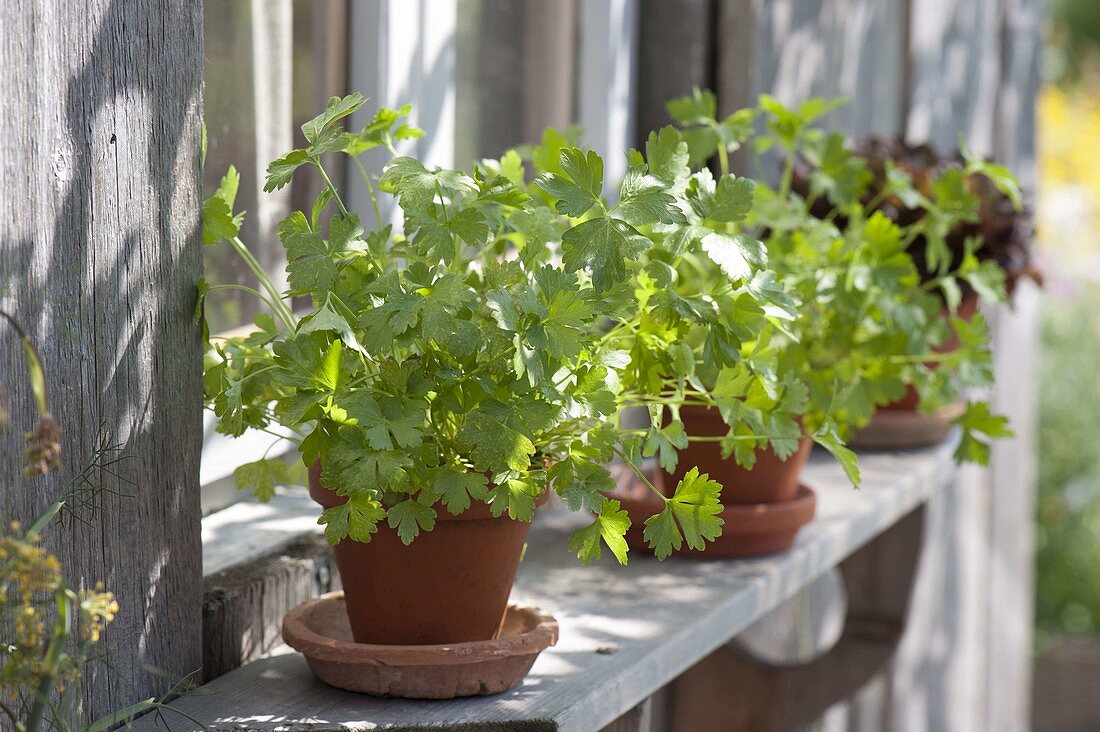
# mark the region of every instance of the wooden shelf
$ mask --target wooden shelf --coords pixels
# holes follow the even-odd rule
[[[561,510],[539,513],[513,594],[513,600],[535,604],[555,614],[561,625],[560,644],[544,653],[520,687],[501,695],[442,702],[378,699],[339,691],[315,681],[300,655],[288,653],[258,660],[221,677],[173,705],[216,730],[271,730],[456,729],[597,730],[620,717],[824,572],[833,567],[942,489],[953,476],[953,439],[938,447],[909,453],[869,454],[861,460],[865,484],[855,491],[828,456],[814,454],[803,480],[818,492],[818,516],[801,533],[795,547],[782,554],[754,560],[707,561],[672,559],[661,562],[637,555],[627,567],[619,567],[610,556],[590,567],[581,566],[565,547],[568,534],[578,526],[577,517]],[[172,715],[173,730],[188,728],[184,718]],[[155,729],[152,721],[139,720],[136,729]]]

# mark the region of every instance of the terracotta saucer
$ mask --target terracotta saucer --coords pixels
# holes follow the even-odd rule
[[[513,605],[508,607],[498,638],[486,641],[420,646],[358,644],[353,642],[343,592],[333,592],[299,605],[284,617],[282,633],[284,641],[305,656],[314,675],[323,682],[338,688],[377,696],[428,699],[442,699],[500,693],[517,685],[530,669],[539,653],[558,641],[558,624],[553,617],[537,608]]]
[[[800,484],[794,498],[790,501],[744,505],[725,505],[721,515],[724,521],[721,534],[717,540],[707,543],[706,550],[698,551],[683,547],[675,553],[681,556],[697,558],[725,558],[746,557],[782,551],[791,546],[799,529],[814,517],[816,506],[815,494],[810,488]],[[651,551],[643,537],[645,519],[662,509],[660,500],[651,494],[635,490],[631,486],[621,492],[617,490],[612,496],[620,501],[632,521],[625,540],[631,548],[647,552]]]
[[[897,410],[881,409],[877,411],[868,425],[854,432],[849,442],[852,449],[873,450],[896,450],[927,447],[940,443],[950,432],[953,420],[966,410],[963,404],[954,404],[942,408],[931,414],[924,414],[915,410]]]

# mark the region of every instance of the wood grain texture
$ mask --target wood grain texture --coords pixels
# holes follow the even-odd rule
[[[561,627],[559,644],[541,655],[526,680],[514,690],[497,696],[440,702],[385,700],[338,691],[315,681],[301,657],[293,654],[261,659],[217,679],[195,696],[178,701],[178,707],[217,730],[246,729],[290,732],[360,729],[501,729],[574,730],[588,732],[610,724],[798,590],[841,561],[941,490],[953,473],[950,443],[921,453],[868,455],[863,464],[865,483],[859,491],[853,490],[837,464],[820,455],[811,460],[804,477],[819,492],[818,518],[803,530],[793,550],[752,561],[658,561],[640,556],[621,568],[610,557],[584,568],[566,551],[567,537],[577,526],[577,516],[557,510],[539,514],[513,593],[513,601],[535,604],[555,615]],[[154,729],[151,721],[137,725],[137,729]],[[181,721],[179,730],[191,729]]]
[[[692,732],[803,730],[809,727],[839,701],[850,699],[889,663],[903,630],[923,537],[923,510],[921,506],[839,564],[848,600],[844,629],[836,645],[810,663],[777,666],[755,658],[739,640],[717,649],[671,684],[673,730]],[[874,729],[889,729],[888,719],[881,715]]]
[[[635,147],[641,151],[649,132],[671,123],[665,108],[667,100],[691,93],[693,87],[712,88],[714,83],[714,52],[716,29],[714,21],[718,11],[716,0],[680,0],[674,3],[663,0],[640,0]]]
[[[954,149],[958,135],[962,133],[977,152],[992,154],[1002,60],[1000,42],[1000,0],[909,0],[910,8],[908,48],[909,80],[909,96],[905,133],[911,142],[933,142],[944,151]]]
[[[904,131],[905,86],[903,78],[905,62],[905,0],[719,0],[716,86],[722,115],[756,103],[760,94],[771,94],[786,104],[796,105],[815,95],[827,98],[846,97],[851,102],[824,118],[824,125],[852,135],[895,134]],[[749,170],[747,156],[739,152],[734,158],[734,167],[742,172],[778,176],[778,163],[775,158],[766,159],[763,170]]]
[[[9,0],[3,5],[0,44],[5,70],[0,83],[0,298],[39,345],[51,391],[51,408],[64,430],[62,474],[32,481],[19,480],[21,431],[31,424],[33,401],[24,382],[18,344],[7,332],[0,336],[0,371],[11,396],[14,429],[0,439],[4,516],[27,522],[75,487],[68,481],[89,463],[104,433],[120,445],[123,459],[109,470],[93,469],[87,477],[103,489],[86,495],[85,524],[75,520],[48,530],[45,543],[59,554],[71,584],[82,589],[102,580],[117,596],[122,610],[106,635],[106,662],[93,664],[83,693],[92,713],[163,691],[169,682],[151,668],[178,677],[197,670],[201,664],[198,464],[201,434],[201,360],[194,284],[201,275],[199,142],[201,114],[202,3],[198,0],[90,0],[76,4],[54,0]]]
[[[203,607],[203,675],[205,680],[211,680],[260,657],[282,643],[281,630],[283,616],[296,606],[319,595],[339,588],[339,578],[329,545],[321,536],[315,535],[293,542],[278,554],[258,559],[206,577]]]

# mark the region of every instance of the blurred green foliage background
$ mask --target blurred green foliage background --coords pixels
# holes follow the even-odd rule
[[[1040,368],[1039,485],[1037,513],[1036,598],[1036,631],[1040,647],[1058,636],[1100,633],[1100,0],[1049,0],[1048,44],[1043,68],[1046,84],[1039,102],[1039,247],[1046,276]]]

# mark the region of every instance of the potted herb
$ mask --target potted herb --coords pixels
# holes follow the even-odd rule
[[[242,215],[232,210],[238,178],[232,169],[203,210],[206,243],[229,242],[252,268],[272,314],[259,316],[252,335],[210,340],[205,375],[208,401],[227,435],[278,424],[291,429],[310,474],[311,493],[325,508],[319,520],[336,552],[355,640],[361,643],[426,644],[490,639],[498,631],[533,511],[550,488],[593,521],[570,538],[569,546],[585,562],[599,557],[604,546],[625,563],[630,518],[617,501],[603,495],[615,485],[604,463],[617,457],[641,475],[638,436],[615,420],[622,405],[642,402],[675,411],[687,399],[685,392],[629,389],[640,380],[622,337],[645,317],[630,279],[643,252],[664,242],[646,231],[651,225],[686,226],[665,181],[637,171],[620,186],[617,206],[602,201],[603,162],[594,152],[560,145],[553,151],[557,169],[539,184],[555,195],[557,212],[530,196],[519,157],[511,155],[468,172],[428,168],[411,157],[394,156],[377,182],[362,169],[378,221],[377,194],[394,195],[402,212],[400,232],[386,226],[368,233],[325,173],[322,156],[335,151],[353,155],[418,133],[400,120],[408,110],[381,110],[360,133],[344,133],[341,121],[364,104],[360,95],[331,100],[323,114],[302,126],[308,147],[292,151],[270,165],[266,189],[280,189],[302,166],[317,168],[326,184],[309,213],[295,212],[282,221],[279,236],[288,253],[288,293],[277,292],[238,237]],[[693,470],[646,517],[647,546],[663,557],[683,543],[698,548],[721,533],[719,483]],[[237,482],[265,499],[287,475],[285,463],[263,460],[239,469]],[[291,312],[290,298],[309,299],[305,314]],[[233,285],[202,285],[206,296]],[[674,452],[678,436],[660,446]]]
[[[953,420],[966,426],[960,451],[983,463],[987,447],[970,439],[977,431],[1007,436],[1003,422],[990,416],[984,404],[964,406],[960,401],[968,388],[988,386],[992,378],[986,350],[988,338],[984,321],[973,323],[980,304],[993,305],[1002,302],[1021,277],[1039,278],[1030,261],[1030,217],[1023,207],[1018,182],[1006,168],[973,155],[961,141],[959,152],[947,159],[929,145],[908,145],[896,139],[870,138],[856,144],[849,153],[841,136],[833,134],[820,143],[789,150],[785,172],[793,191],[807,201],[811,215],[834,223],[843,231],[874,218],[896,224],[901,240],[917,269],[921,292],[914,288],[913,303],[924,300],[922,325],[928,331],[923,346],[931,358],[911,364],[901,376],[906,386],[893,401],[878,404],[873,427],[856,433],[856,443],[870,447],[897,447],[933,444],[943,438]],[[848,168],[846,188],[839,194],[822,182],[842,166]]]
[[[645,251],[644,264],[632,273],[631,283],[641,315],[609,329],[630,353],[623,387],[636,394],[639,401],[621,403],[623,407],[646,406],[649,420],[624,441],[629,453],[643,457],[656,455],[670,485],[679,485],[696,469],[722,481],[727,530],[706,553],[732,555],[778,550],[790,544],[798,528],[813,516],[813,492],[799,485],[798,476],[815,440],[837,455],[854,481],[859,482],[854,455],[841,444],[833,418],[824,411],[806,423],[807,389],[794,375],[801,372],[781,363],[775,340],[797,316],[796,304],[768,268],[768,254],[752,222],[755,182],[729,173],[727,156],[751,131],[752,113],[742,113],[718,122],[713,95],[701,94],[669,104],[674,116],[686,127],[683,132],[671,126],[649,134],[644,155],[632,151],[627,179],[641,175],[661,180],[683,221],[652,221],[642,230],[656,243]],[[639,518],[661,501],[636,486],[616,493],[632,516]],[[555,173],[548,169],[537,183],[558,211],[565,208],[557,191]],[[716,180],[708,168],[693,168],[692,162],[707,158],[706,150],[720,152],[720,173]],[[633,546],[644,546],[647,535],[636,520],[628,537]],[[778,524],[765,532],[760,511],[769,511]],[[676,394],[680,403],[671,407],[660,402],[660,394]],[[537,147],[532,157],[537,162],[554,159]]]
[[[984,171],[1010,192],[1014,183],[1006,171],[972,160],[967,170],[953,170],[933,186],[934,199],[921,195],[904,172],[891,164],[888,186],[871,198],[866,192],[873,175],[863,159],[849,152],[840,133],[825,133],[808,126],[830,103],[814,100],[790,110],[771,97],[762,97],[760,111],[766,131],[757,142],[758,149],[779,148],[785,160],[777,189],[766,189],[770,203],[760,205],[760,225],[770,231],[769,248],[781,278],[810,305],[800,313],[805,323],[793,349],[794,363],[806,363],[811,394],[828,392],[823,376],[843,385],[830,399],[842,417],[841,434],[866,425],[879,409],[902,398],[911,386],[928,411],[958,402],[967,392],[986,388],[993,382],[988,330],[982,317],[968,310],[962,297],[967,286],[995,302],[1003,296],[1003,273],[995,262],[976,258],[981,241],[971,238],[958,262],[940,254],[921,261],[914,255],[913,242],[923,235],[931,241],[969,217],[973,201],[965,185],[968,176]],[[963,428],[956,459],[985,463],[991,438],[1009,435],[1005,418],[991,414],[987,403],[979,400],[960,404],[950,420]],[[893,221],[879,209],[880,202],[892,196],[924,205],[926,217],[906,225]],[[795,167],[800,159],[812,168],[807,196],[794,189]],[[931,275],[922,275],[927,261],[935,262]],[[819,217],[823,200],[830,210]],[[928,251],[941,251],[938,245],[929,245]]]
[[[775,296],[759,335],[743,344],[737,361],[711,370],[705,358],[696,366],[701,401],[688,412],[694,432],[714,436],[691,446],[691,462],[712,465],[711,474],[723,474],[724,534],[720,542],[729,554],[748,554],[785,548],[813,508],[800,510],[799,477],[812,439],[838,456],[854,482],[859,482],[854,455],[842,445],[854,429],[868,423],[878,407],[896,400],[910,383],[917,383],[929,405],[953,402],[965,388],[987,385],[991,378],[988,336],[982,321],[956,318],[957,348],[942,348],[951,333],[938,313],[942,303],[934,290],[949,290],[960,281],[995,288],[997,271],[972,257],[939,272],[934,284],[922,279],[908,245],[917,232],[905,230],[861,201],[859,192],[869,176],[861,161],[845,150],[842,137],[812,129],[811,124],[836,104],[815,98],[792,110],[765,96],[759,107],[717,119],[714,95],[697,90],[692,96],[670,101],[669,113],[680,126],[694,165],[702,165],[717,153],[720,180],[738,180],[729,175],[728,154],[748,142],[759,155],[778,149],[791,161],[800,158],[817,162],[812,193],[805,197],[793,188],[793,163],[788,163],[775,187],[758,181],[752,189],[755,202],[737,223],[739,234],[764,241]],[[991,414],[985,402],[973,402],[955,420],[964,427],[958,458],[984,461],[989,438],[1006,434],[1004,419]],[[714,257],[682,257],[674,263],[677,294],[707,291],[723,283],[736,287],[741,279]],[[709,190],[710,171],[704,167],[693,173],[684,191],[687,206],[699,213],[692,191]],[[810,212],[828,200],[831,212],[819,217]],[[739,502],[751,504],[753,513],[739,510]],[[944,363],[944,369],[928,368],[930,363]],[[752,132],[758,120],[764,131]],[[638,502],[623,500],[629,510]]]

